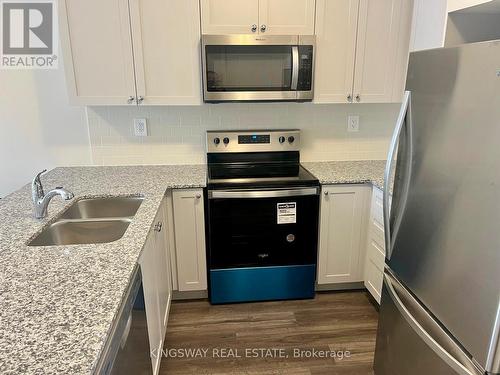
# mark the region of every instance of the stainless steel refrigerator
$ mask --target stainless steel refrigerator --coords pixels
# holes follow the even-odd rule
[[[500,41],[494,41],[411,53],[405,97],[391,145],[386,171],[386,188],[384,192],[384,217],[386,232],[386,266],[374,365],[375,375],[411,375],[500,374],[500,350],[499,339],[500,317]],[[391,207],[389,211],[389,188],[392,168],[396,168]]]

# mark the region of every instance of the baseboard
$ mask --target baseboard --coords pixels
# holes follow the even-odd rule
[[[174,300],[188,300],[203,299],[207,299],[208,297],[208,293],[207,289],[202,291],[173,291],[172,298]]]
[[[366,289],[363,282],[354,282],[352,283],[346,283],[324,284],[317,284],[316,286],[316,290],[317,292],[326,291],[355,290]]]

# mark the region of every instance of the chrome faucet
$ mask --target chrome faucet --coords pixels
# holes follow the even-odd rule
[[[41,219],[47,216],[47,209],[51,199],[58,195],[62,197],[65,200],[69,200],[73,198],[74,194],[66,190],[62,187],[57,187],[49,192],[45,195],[41,181],[39,177],[47,171],[45,168],[44,170],[37,174],[33,180],[32,185],[32,198],[34,206],[34,215],[36,219]]]

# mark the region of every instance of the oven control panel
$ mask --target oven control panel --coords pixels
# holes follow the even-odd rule
[[[253,130],[248,131],[207,131],[207,153],[234,152],[266,152],[289,151],[300,151],[300,130]]]

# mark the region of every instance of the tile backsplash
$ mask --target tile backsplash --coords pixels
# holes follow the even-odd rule
[[[305,161],[385,159],[387,150],[400,106],[396,104],[351,104],[323,105],[307,103],[262,103],[242,104],[230,103],[195,106],[147,107],[87,107],[87,115],[93,162],[96,165],[150,164],[200,164],[205,162],[205,132],[209,130],[236,129],[297,128],[302,130],[301,159]],[[148,137],[134,137],[133,118],[147,118]],[[347,119],[348,115],[360,115],[360,132],[347,132]]]

